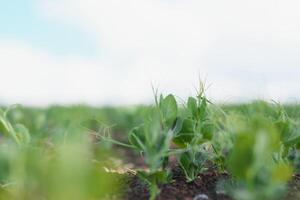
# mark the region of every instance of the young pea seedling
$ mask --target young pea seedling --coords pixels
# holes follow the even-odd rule
[[[159,192],[158,184],[163,183],[170,181],[170,174],[167,168],[168,160],[169,155],[173,153],[170,149],[170,145],[174,134],[176,134],[178,129],[177,120],[178,122],[177,115],[178,110],[177,103],[173,95],[169,95],[165,97],[161,94],[159,98],[155,94],[155,107],[151,109],[148,118],[145,119],[143,124],[135,128],[129,133],[128,138],[128,144],[124,144],[106,137],[101,137],[116,144],[117,144],[129,147],[139,152],[142,156],[146,165],[149,167],[149,171],[138,171],[137,175],[144,181],[148,184],[150,192],[150,199],[154,199]]]
[[[204,164],[208,158],[208,154],[207,152],[205,143],[211,140],[213,135],[214,129],[215,128],[213,122],[210,118],[209,114],[208,107],[209,102],[205,96],[203,87],[202,86],[197,98],[189,97],[187,104],[187,109],[188,115],[182,121],[181,130],[174,136],[173,141],[177,146],[186,149],[179,157],[179,164],[183,170],[186,176],[188,182],[195,180],[197,178],[198,174],[205,170]]]

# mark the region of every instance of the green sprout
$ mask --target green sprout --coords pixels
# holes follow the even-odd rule
[[[158,184],[166,183],[170,181],[170,173],[167,168],[169,156],[175,152],[170,149],[170,145],[173,137],[177,132],[179,123],[177,115],[178,115],[178,107],[174,95],[169,95],[165,97],[162,95],[158,96],[156,92],[155,97],[155,106],[151,108],[148,115],[140,126],[133,128],[128,135],[128,144],[117,141],[112,139],[108,136],[102,135],[102,139],[120,145],[131,148],[141,154],[145,163],[149,168],[149,170],[138,171],[137,174],[144,182],[148,184],[150,192],[150,199],[154,199],[158,195],[159,191]]]
[[[207,143],[208,143],[212,140],[215,129],[215,125],[213,121],[210,117],[210,113],[208,107],[210,103],[207,99],[204,94],[204,87],[205,86],[201,85],[200,90],[196,98],[192,97],[189,97],[187,103],[187,116],[182,119],[181,129],[173,138],[173,142],[179,147],[185,149],[185,151],[179,155],[179,165],[183,170],[185,174],[186,178],[188,182],[195,180],[197,178],[198,174],[206,170],[205,165],[206,161],[209,159],[207,147]]]

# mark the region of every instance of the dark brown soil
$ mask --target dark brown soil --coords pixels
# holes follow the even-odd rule
[[[230,178],[229,174],[220,174],[216,172],[216,170],[212,169],[212,164],[207,164],[211,169],[199,175],[199,177],[194,182],[187,183],[185,177],[180,168],[176,166],[176,157],[170,157],[169,163],[172,168],[173,179],[172,183],[160,185],[160,193],[156,200],[233,200],[222,191],[217,191],[217,183],[221,180]],[[135,175],[131,173],[127,173],[124,179],[124,175],[120,175],[120,185],[126,185],[125,188],[122,186],[124,191],[122,197],[116,199],[133,200],[148,200],[150,195],[146,185]],[[117,153],[124,162],[123,164],[131,166],[134,168],[143,169],[147,167],[140,155],[134,153],[125,148],[118,146],[114,146],[114,148]],[[288,193],[284,200],[300,200],[300,174],[295,174],[292,181],[288,184]]]
[[[215,186],[218,180],[223,178],[227,178],[229,176],[225,174],[218,174],[213,171],[206,172],[201,174],[194,182],[187,183],[184,175],[178,167],[173,170],[173,179],[172,183],[168,184],[164,184],[160,186],[161,191],[159,195],[156,199],[159,200],[204,200],[208,199],[213,200],[211,199],[229,200],[229,197],[223,194],[217,194]],[[131,176],[128,182],[128,186],[126,190],[126,194],[124,199],[129,200],[149,200],[149,193],[145,184],[140,181],[136,176]]]
[[[201,174],[194,182],[187,183],[184,175],[177,166],[173,171],[173,183],[160,185],[161,192],[160,193],[156,200],[231,200],[233,199],[220,191],[216,191],[216,186],[219,180],[226,179],[230,178],[228,174],[218,174],[215,170],[210,170]],[[149,193],[145,184],[139,180],[137,176],[132,175],[128,175],[126,181],[125,196],[121,199],[128,200],[149,200]],[[284,200],[296,200],[300,199],[300,174],[296,174],[290,183],[287,196]]]
[[[194,182],[187,183],[184,175],[179,168],[175,168],[173,172],[173,176],[174,182],[170,184],[166,184],[161,186],[161,193],[157,199],[160,200],[192,200],[198,196],[198,200],[207,199],[206,196],[210,199],[230,199],[223,195],[217,195],[215,187],[219,178],[224,178],[228,175],[224,174],[218,174],[213,171],[206,172],[201,174]]]

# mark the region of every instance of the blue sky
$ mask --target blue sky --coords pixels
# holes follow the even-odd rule
[[[77,27],[58,20],[52,20],[40,15],[36,1],[32,0],[0,0],[0,38],[5,39],[13,39],[22,41],[31,45],[35,48],[43,49],[53,54],[60,55],[73,54],[83,56],[92,56],[96,54],[98,50],[95,44],[95,39],[92,34]]]
[[[188,95],[193,95],[199,78],[205,79],[210,88],[207,93],[210,98],[219,102],[227,102],[246,101],[258,98],[287,102],[299,100],[300,75],[300,23],[299,0],[254,0],[250,1],[232,0],[189,0],[183,1],[155,0],[27,0],[0,0],[0,63],[1,75],[0,84],[0,103],[12,104],[39,105],[81,103],[87,103],[96,105],[117,104],[134,104],[152,102],[152,84],[164,93],[173,93],[182,98]]]

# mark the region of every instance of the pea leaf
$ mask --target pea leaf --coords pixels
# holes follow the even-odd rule
[[[164,98],[161,98],[161,102],[160,102],[161,107],[160,108],[164,119],[167,125],[170,127],[172,126],[174,122],[177,117],[177,103],[173,95],[172,96],[171,94]]]
[[[189,111],[191,115],[196,117],[198,113],[197,110],[197,100],[195,98],[191,97],[189,97],[188,100],[187,105],[188,111]]]

